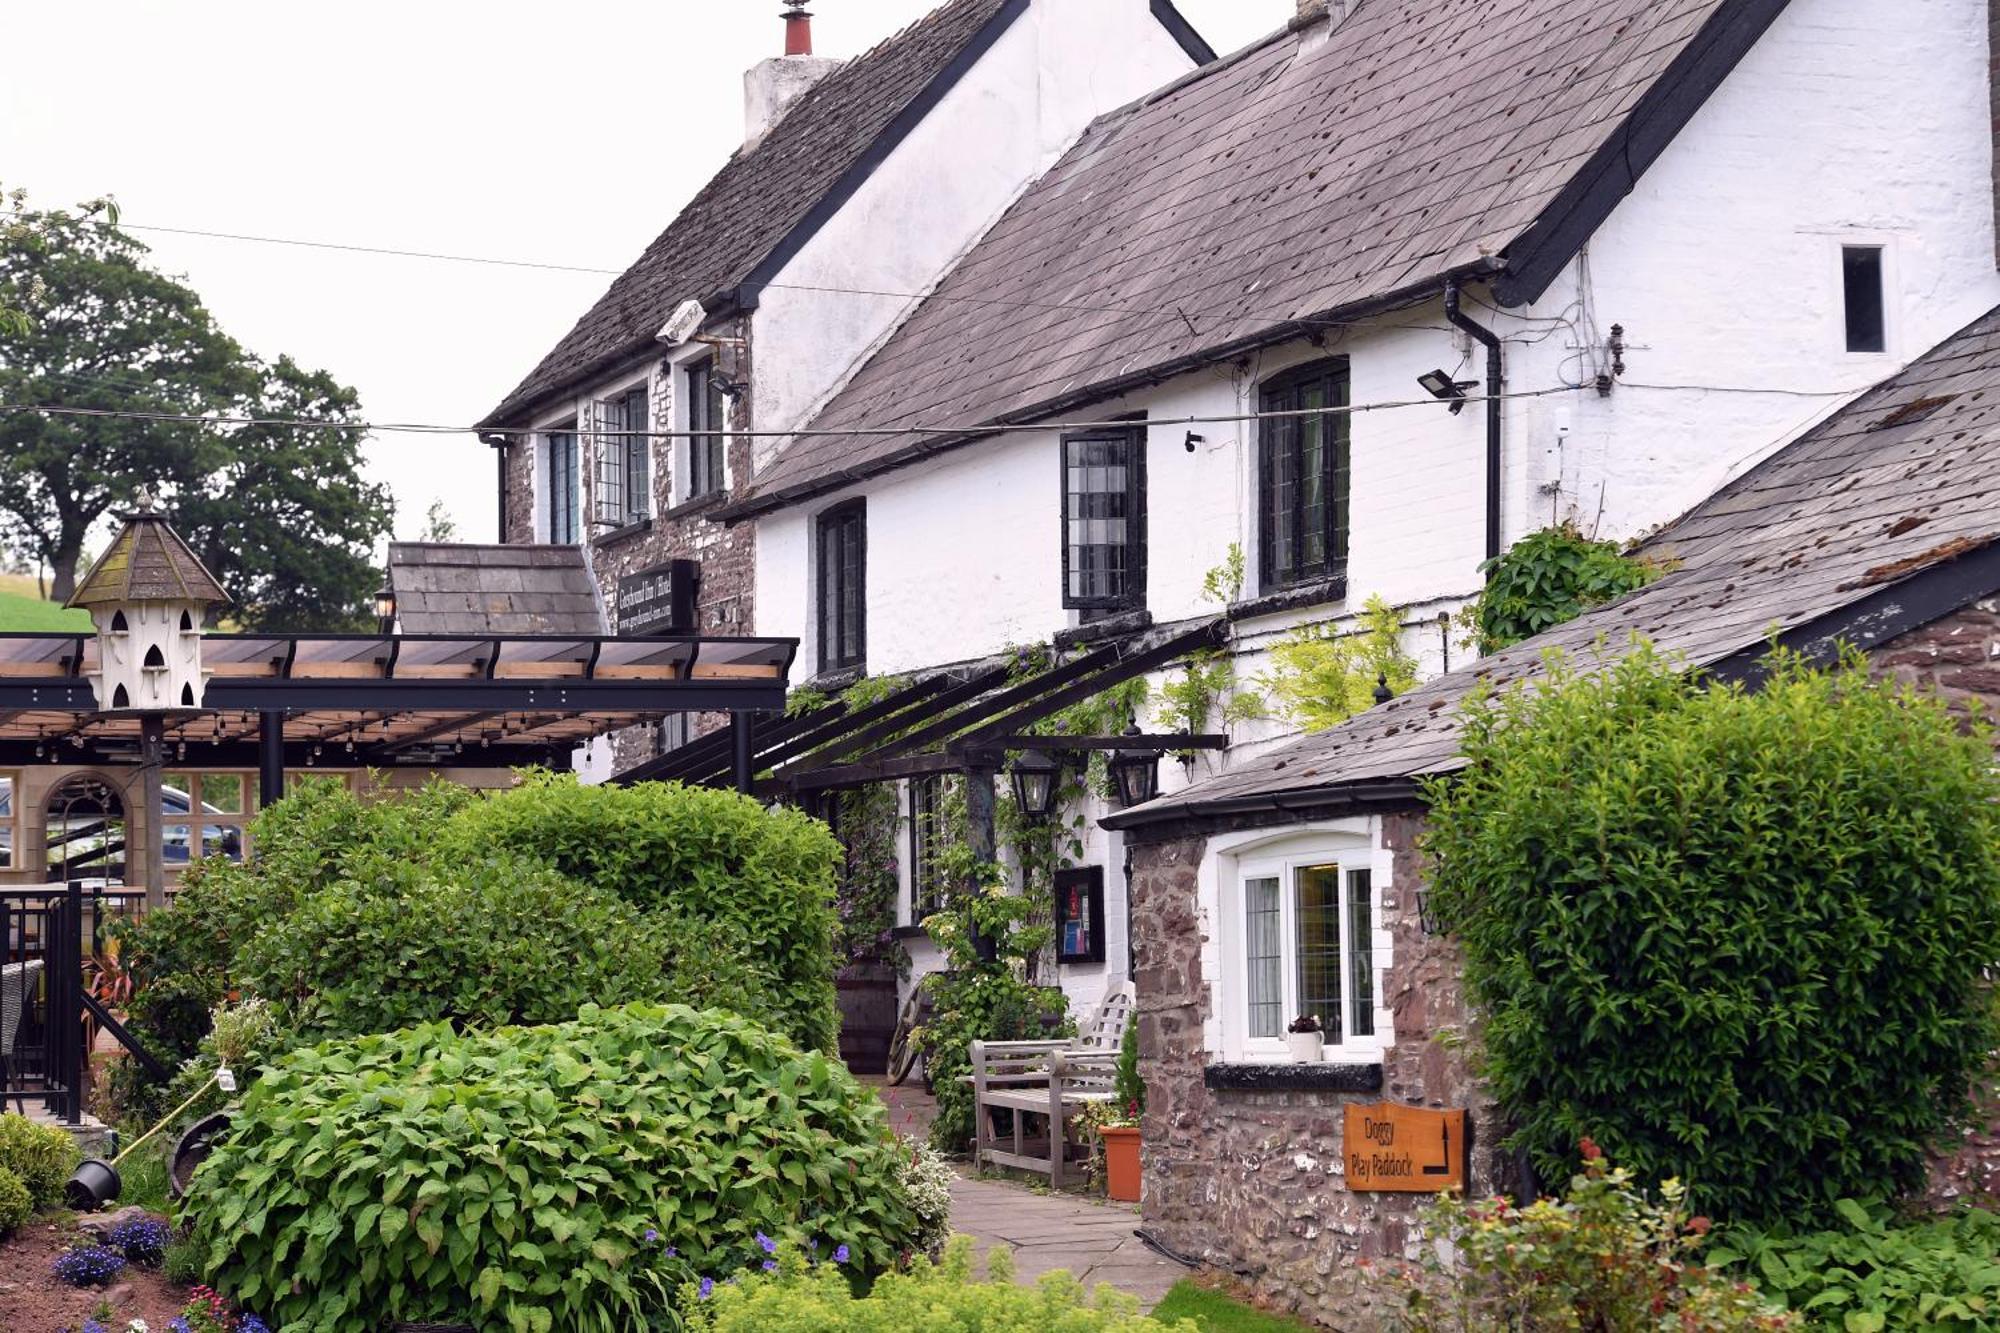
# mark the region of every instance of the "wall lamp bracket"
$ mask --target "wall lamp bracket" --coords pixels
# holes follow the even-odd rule
[[[1437,369],[1417,377],[1419,385],[1433,397],[1448,403],[1452,414],[1457,415],[1462,412],[1466,404],[1467,390],[1478,386],[1479,380],[1457,380],[1444,370]]]

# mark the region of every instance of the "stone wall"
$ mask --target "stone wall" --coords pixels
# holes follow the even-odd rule
[[[1385,841],[1394,853],[1394,874],[1380,896],[1383,918],[1393,937],[1394,961],[1383,978],[1383,995],[1396,1040],[1385,1056],[1380,1093],[1233,1091],[1206,1087],[1203,1033],[1211,1000],[1201,964],[1202,926],[1196,880],[1206,843],[1200,838],[1138,845],[1132,857],[1141,1065],[1147,1085],[1142,1213],[1146,1227],[1167,1245],[1240,1277],[1257,1296],[1337,1328],[1375,1328],[1383,1292],[1363,1268],[1363,1260],[1410,1257],[1417,1242],[1415,1222],[1429,1195],[1350,1192],[1344,1180],[1343,1106],[1352,1100],[1467,1109],[1472,1142],[1468,1186],[1475,1193],[1499,1188],[1489,1102],[1470,1074],[1461,1038],[1469,1024],[1455,945],[1422,932],[1415,897],[1422,878],[1414,842],[1422,816],[1415,812],[1385,817]]]

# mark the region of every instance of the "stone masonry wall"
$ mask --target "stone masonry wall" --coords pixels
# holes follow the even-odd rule
[[[747,523],[726,528],[707,515],[747,487],[752,469],[752,440],[738,435],[728,445],[729,492],[674,506],[673,468],[678,440],[656,439],[651,442],[652,521],[649,526],[620,529],[589,522],[588,559],[608,617],[615,629],[619,579],[672,559],[696,559],[702,567],[697,609],[699,632],[718,635],[754,634],[755,526]],[[536,492],[533,443],[525,436],[509,449],[506,542],[522,543],[534,541]],[[729,404],[729,427],[736,432],[752,429],[754,415],[750,392],[750,318],[745,315],[714,331],[725,343],[716,350],[719,370],[747,388]],[[659,740],[650,726],[613,734],[614,770],[621,771],[656,756]],[[673,421],[673,374],[663,356],[648,368],[649,418],[656,423]],[[592,513],[594,471],[589,462],[588,397],[578,400],[578,421],[586,424],[579,506],[586,519]],[[727,723],[725,714],[704,714],[691,720],[690,736],[704,734]]]
[[[1456,946],[1421,932],[1415,897],[1422,878],[1415,841],[1422,815],[1413,812],[1384,819],[1395,870],[1380,903],[1395,953],[1382,990],[1396,1042],[1385,1057],[1382,1093],[1212,1091],[1204,1085],[1203,1033],[1210,995],[1201,967],[1202,924],[1195,880],[1206,845],[1201,838],[1135,846],[1133,880],[1141,1066],[1148,1090],[1144,1137],[1142,1210],[1146,1227],[1172,1247],[1237,1275],[1259,1296],[1337,1329],[1379,1328],[1383,1292],[1362,1267],[1364,1260],[1411,1257],[1418,1241],[1414,1223],[1428,1195],[1351,1192],[1344,1181],[1343,1104],[1351,1100],[1468,1109],[1472,1140],[1468,1188],[1482,1194],[1498,1188],[1489,1102],[1469,1073],[1461,1038],[1469,1025]]]
[[[1936,691],[1959,707],[1983,706],[1989,718],[2000,718],[2000,599],[1987,599],[1883,644],[1869,655],[1877,673]],[[1990,1087],[1981,1091],[1977,1128],[1966,1131],[1956,1150],[1933,1160],[1927,1203],[1941,1207],[1968,1200],[1990,1207],[2000,1206],[2000,1094]]]

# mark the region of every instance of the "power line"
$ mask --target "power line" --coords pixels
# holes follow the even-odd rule
[[[0,403],[0,412],[66,418],[109,419],[217,426],[287,427],[381,433],[523,436],[555,433],[546,428],[503,428],[399,422],[347,422],[295,417],[179,413],[48,404]],[[786,431],[590,430],[572,432],[599,438],[683,439],[724,434],[732,438],[822,438],[899,437],[913,435],[960,435],[979,436],[1008,433],[1100,429],[1109,424],[1105,420],[1016,423],[798,429]],[[1442,406],[1444,401],[1430,395],[1422,398],[1304,409],[1220,415],[1149,418],[1144,425],[1165,428],[1356,414],[1402,408]],[[1525,399],[1580,392],[1579,386],[1562,385],[1543,389],[1510,392],[1497,395],[1470,395],[1452,402],[1472,404],[1495,400]]]

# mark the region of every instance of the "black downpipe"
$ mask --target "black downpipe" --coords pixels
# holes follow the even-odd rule
[[[495,449],[497,464],[497,495],[498,541],[503,544],[508,541],[508,471],[509,447],[504,445]]]
[[[1447,321],[1466,332],[1487,348],[1486,409],[1486,560],[1491,561],[1501,554],[1502,394],[1504,386],[1504,359],[1503,342],[1497,334],[1468,317],[1460,309],[1460,283],[1455,278],[1447,281],[1444,297],[1444,308]]]

